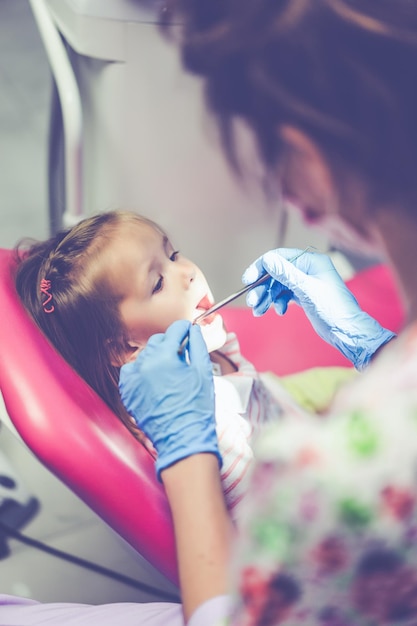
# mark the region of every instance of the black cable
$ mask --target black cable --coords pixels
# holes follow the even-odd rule
[[[164,601],[179,603],[180,599],[179,596],[174,595],[141,582],[127,576],[81,558],[54,548],[27,536],[14,529],[9,527],[0,521],[0,532],[16,540],[56,557],[70,562],[83,568],[91,570],[101,575],[108,577],[152,595],[163,598]]]

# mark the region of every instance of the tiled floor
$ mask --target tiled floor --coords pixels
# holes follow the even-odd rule
[[[46,165],[50,78],[49,68],[40,38],[27,0],[0,0],[0,247],[12,247],[23,237],[45,238],[48,234],[48,222]],[[0,449],[8,457],[28,491],[41,501],[40,513],[23,529],[27,535],[60,549],[171,591],[173,587],[152,570],[95,515],[40,464],[23,445],[4,426],[0,428]],[[0,592],[25,595],[44,601],[64,600],[96,603],[114,601],[150,600],[154,598],[128,586],[59,560],[11,540],[11,555],[0,562]],[[0,404],[0,421],[4,413],[4,407]]]

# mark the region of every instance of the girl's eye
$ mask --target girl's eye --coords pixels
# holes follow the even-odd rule
[[[170,258],[170,260],[174,262],[176,261],[179,254],[180,253],[178,249],[177,251],[174,251],[169,258]]]
[[[162,290],[163,284],[163,278],[164,277],[160,276],[157,282],[153,288],[152,290],[152,294],[158,293],[158,292]]]

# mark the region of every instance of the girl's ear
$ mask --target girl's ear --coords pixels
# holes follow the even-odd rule
[[[129,346],[130,350],[126,351],[126,359],[125,363],[132,362],[136,359],[141,350],[143,350],[144,346]]]
[[[107,342],[110,349],[110,360],[111,364],[115,367],[120,367],[125,364],[134,361],[138,355],[141,350],[145,347],[144,345],[138,346],[125,341],[118,343],[120,342],[110,339]]]

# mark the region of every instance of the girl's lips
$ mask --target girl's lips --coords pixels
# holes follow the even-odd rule
[[[203,326],[211,324],[218,315],[216,311],[205,317],[200,321],[197,323],[201,326]],[[194,320],[195,321],[204,311],[200,311]]]
[[[216,315],[216,313],[212,313],[199,321],[199,325],[205,325],[211,323]],[[196,320],[203,314],[207,311],[207,309],[203,309],[197,308],[195,311],[193,320],[194,324]]]
[[[204,318],[201,322],[201,325],[206,325],[211,324],[218,315],[218,313],[217,312],[213,312],[213,313]]]
[[[213,303],[206,294],[199,302],[196,307],[194,315],[194,320],[198,318],[201,314],[205,313],[209,309],[210,309]],[[200,324],[205,325],[211,323],[217,313],[213,313],[202,320]]]
[[[209,299],[208,295],[205,295],[199,302],[196,307],[197,310],[205,311],[209,309],[214,303]]]

